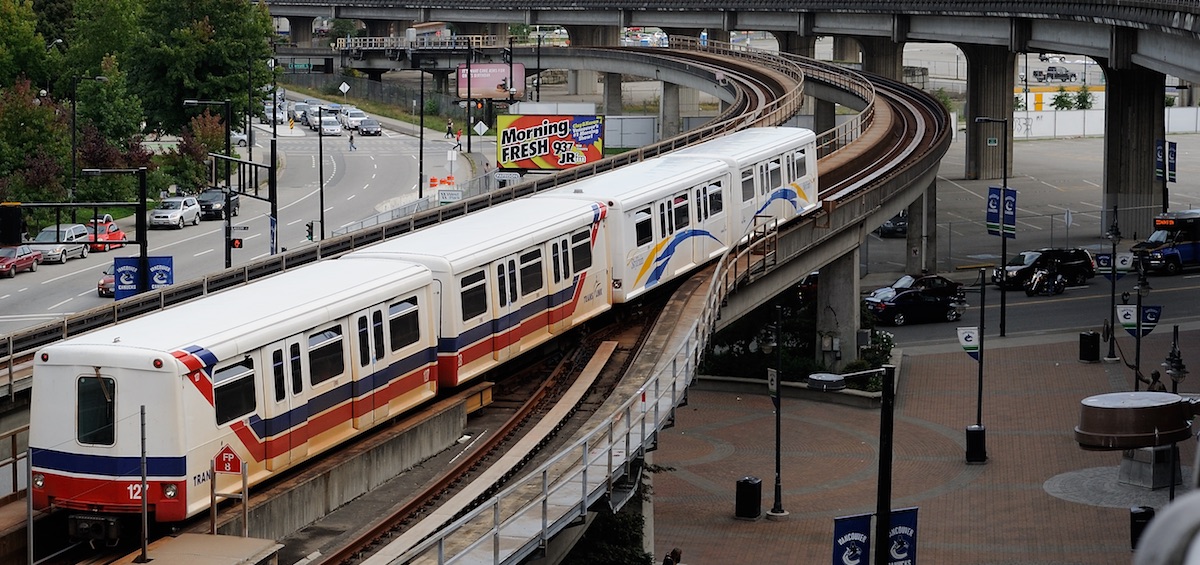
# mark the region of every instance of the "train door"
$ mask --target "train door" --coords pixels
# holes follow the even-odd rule
[[[551,312],[549,329],[552,334],[560,333],[571,327],[569,305],[575,296],[574,280],[571,269],[570,260],[570,247],[568,238],[564,236],[553,240],[550,245],[550,266],[551,280],[548,291],[551,298]]]
[[[266,367],[265,376],[262,380],[264,409],[263,413],[266,466],[268,470],[284,469],[294,460],[303,459],[307,453],[307,406],[303,386],[304,364],[299,338],[293,337],[272,344],[264,348],[262,367]]]
[[[366,310],[361,311],[352,316],[354,331],[353,347],[354,351],[352,393],[354,428],[362,430],[374,424],[376,408],[381,408],[386,412],[380,416],[386,416],[387,403],[375,406],[375,393],[378,388],[386,385],[386,374],[377,379],[377,375],[381,375],[389,364],[386,355],[384,319],[383,307],[375,306]]]
[[[756,176],[753,167],[748,167],[740,171],[740,205],[740,231],[739,238],[748,234],[755,221],[755,216],[758,211],[759,200],[756,196],[757,192],[755,184],[755,180]]]
[[[703,263],[723,253],[729,240],[723,207],[723,184],[721,179],[715,179],[692,189],[695,220],[696,228],[702,232],[695,240],[696,252],[695,263]]]
[[[493,341],[493,356],[496,361],[505,361],[520,347],[515,344],[519,338],[520,322],[518,278],[517,274],[518,256],[512,255],[493,264],[496,281],[496,310],[493,317],[492,337]]]
[[[692,227],[689,198],[689,192],[676,193],[667,203],[664,211],[669,217],[669,225],[671,229],[667,236],[671,241],[660,253],[660,260],[663,264],[658,266],[661,281],[666,280],[674,277],[677,272],[688,268],[695,263],[695,258],[697,254],[697,238],[690,231]]]
[[[548,334],[550,315],[550,305],[547,299],[548,291],[544,276],[543,251],[540,246],[520,253],[518,259],[518,281],[519,299],[515,310],[522,319],[519,322],[520,328],[514,332],[513,353],[517,353],[527,344],[541,341]]]

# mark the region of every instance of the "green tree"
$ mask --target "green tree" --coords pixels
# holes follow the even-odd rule
[[[357,20],[336,18],[331,22],[330,35],[334,38],[342,38],[358,36],[360,32],[358,25]],[[361,32],[366,33],[364,28]]]
[[[67,40],[70,28],[73,22],[73,0],[32,0],[32,7],[37,16],[36,31],[48,42],[52,42],[57,39]]]
[[[0,90],[0,200],[43,202],[59,202],[65,200],[66,192],[62,179],[68,168],[70,149],[66,112],[49,98],[40,96],[28,79],[18,79],[13,85]]]
[[[1087,85],[1082,85],[1075,95],[1074,106],[1078,109],[1085,110],[1093,108],[1093,100],[1094,96],[1088,89]]]
[[[143,111],[140,99],[129,91],[126,74],[119,69],[115,56],[107,56],[101,66],[101,76],[105,77],[107,81],[81,80],[78,86],[76,111],[80,124],[93,124],[101,136],[115,147],[124,146],[142,131],[141,123]]]
[[[0,0],[0,88],[15,84],[19,76],[24,76],[37,85],[47,87],[51,74],[51,68],[49,50],[43,37],[36,30],[38,19],[29,0]]]
[[[235,116],[242,116],[265,97],[261,87],[269,83],[271,75],[265,61],[272,55],[269,42],[274,32],[265,4],[251,4],[243,0],[148,0],[141,25],[144,32],[136,39],[127,64],[134,92],[138,94],[146,110],[146,121],[149,128],[173,132],[180,131],[191,116],[199,114],[204,108],[184,108],[184,99],[220,100],[231,99]]]
[[[67,75],[62,80],[70,80],[72,76],[90,77],[101,74],[106,57],[113,56],[127,64],[127,56],[133,43],[141,32],[139,21],[143,12],[143,3],[139,0],[74,0],[74,23],[69,35],[69,49],[67,53]]]
[[[1075,97],[1066,91],[1065,87],[1060,86],[1055,96],[1052,101],[1052,105],[1055,110],[1070,110],[1075,108]]]

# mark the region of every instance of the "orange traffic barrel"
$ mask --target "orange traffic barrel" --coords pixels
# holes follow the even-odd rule
[[[432,176],[431,176],[429,180],[429,187],[431,188],[435,188],[439,185],[439,181],[438,177]]]
[[[442,183],[448,185],[454,185],[455,183],[455,179],[453,175],[450,175],[442,179]]]

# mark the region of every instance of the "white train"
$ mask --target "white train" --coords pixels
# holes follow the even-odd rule
[[[810,131],[791,128],[760,128],[734,134],[517,201],[507,203],[347,254],[48,346],[35,359],[30,436],[33,507],[72,509],[68,522],[73,537],[110,540],[122,536],[122,518],[137,517],[144,499],[156,522],[176,522],[208,509],[211,459],[226,445],[247,462],[251,485],[309,459],[452,388],[479,378],[495,366],[663,283],[686,274],[717,257],[744,236],[756,216],[770,215],[785,221],[818,206],[815,139]],[[146,411],[147,490],[142,491],[140,408]],[[234,489],[239,477],[217,475],[222,491]]]

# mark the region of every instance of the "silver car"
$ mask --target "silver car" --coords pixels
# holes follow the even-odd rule
[[[342,128],[336,118],[331,116],[323,116],[321,119],[321,128],[320,135],[325,136],[340,136],[342,133]]]
[[[149,227],[174,227],[181,230],[188,223],[199,225],[201,217],[201,208],[196,198],[191,196],[172,197],[162,200],[157,208],[150,212]]]
[[[44,262],[66,263],[67,259],[73,256],[86,259],[91,242],[90,235],[83,224],[61,224],[49,226],[42,229],[30,244],[31,248],[42,253]]]

